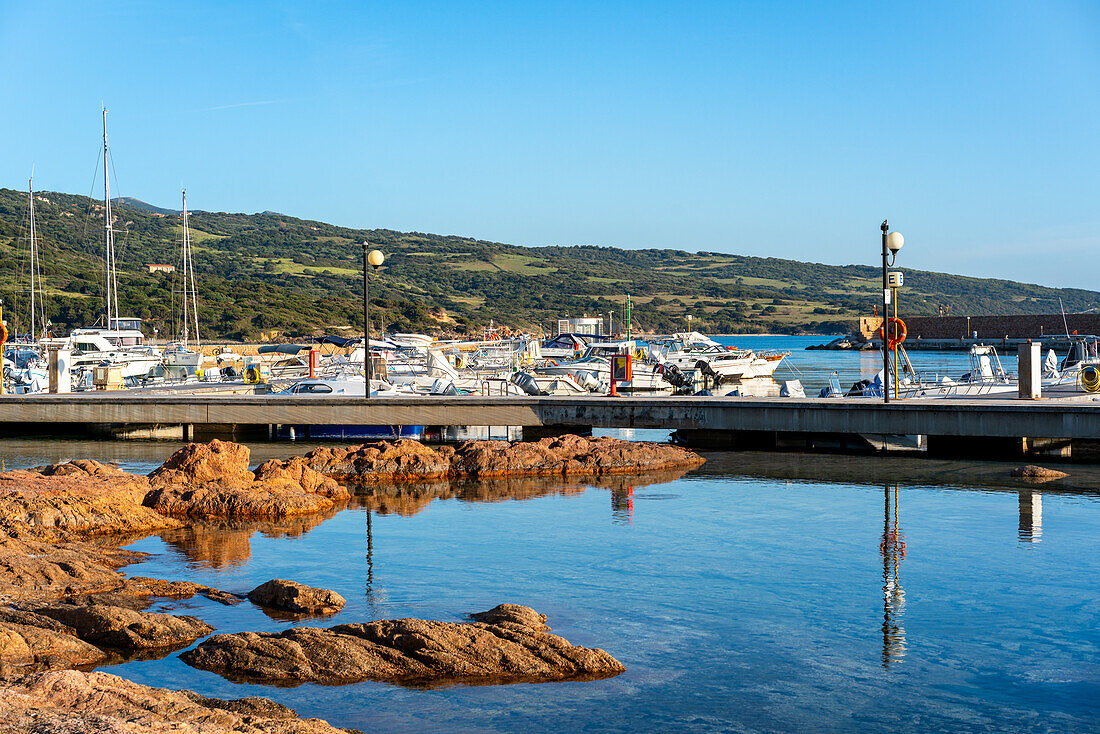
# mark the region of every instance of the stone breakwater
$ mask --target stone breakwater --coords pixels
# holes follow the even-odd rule
[[[361,484],[381,482],[416,482],[435,479],[478,479],[517,476],[598,476],[620,473],[643,472],[701,465],[705,461],[697,454],[681,447],[665,444],[626,441],[607,437],[595,438],[566,435],[532,442],[469,441],[453,446],[430,447],[414,440],[382,441],[345,449],[317,448],[304,457],[310,468],[325,475]]]
[[[248,447],[220,441],[185,446],[146,477],[87,459],[0,474],[0,724],[20,730],[103,732],[163,731],[324,733],[338,731],[320,720],[299,720],[291,710],[264,699],[216,700],[188,692],[150,688],[89,669],[135,656],[161,658],[215,631],[200,618],[145,611],[153,598],[184,598],[199,594],[224,604],[241,604],[246,595],[189,582],[123,575],[119,569],[146,556],[117,546],[155,532],[202,539],[203,528],[332,515],[352,499],[344,482],[377,487],[389,483],[430,483],[436,495],[441,481],[509,477],[589,477],[691,468],[704,460],[679,447],[567,436],[527,444],[476,441],[433,449],[413,441],[381,442],[341,449],[318,449],[303,457],[269,461],[250,471]],[[405,683],[541,681],[608,677],[622,672],[624,666],[603,650],[578,647],[549,632],[543,616],[526,607],[503,605],[463,623],[408,619],[337,625],[329,628],[301,627],[274,634],[248,632],[214,636],[185,655],[187,663],[231,677],[284,684],[372,679]],[[339,594],[277,578],[248,593],[254,604],[295,613],[333,614],[344,605]]]

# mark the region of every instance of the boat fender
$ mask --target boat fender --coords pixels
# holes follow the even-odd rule
[[[1080,370],[1080,379],[1082,386],[1087,392],[1092,393],[1100,392],[1100,369],[1095,365],[1087,365]]]

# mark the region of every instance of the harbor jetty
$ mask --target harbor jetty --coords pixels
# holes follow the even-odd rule
[[[676,430],[686,443],[711,446],[764,448],[887,447],[891,436],[922,437],[909,442],[933,454],[964,451],[975,457],[985,455],[1008,456],[1055,450],[1064,456],[1075,447],[1086,448],[1100,440],[1100,401],[1093,395],[1067,390],[1045,392],[1043,400],[1022,400],[1001,394],[966,398],[914,398],[889,402],[864,398],[769,398],[704,396],[604,397],[535,396],[525,397],[470,396],[303,398],[288,395],[276,400],[260,396],[136,396],[123,393],[10,396],[4,402],[5,422],[0,429],[11,435],[33,435],[48,432],[62,435],[159,436],[189,439],[265,439],[277,434],[281,424],[343,425],[520,426],[528,438],[590,432],[592,428],[640,428]]]
[[[1005,352],[1014,351],[1022,344],[1041,342],[1044,348],[1063,354],[1072,347],[1076,337],[1100,334],[1100,313],[980,315],[962,316],[908,316],[904,318],[907,330],[905,348],[909,351],[956,351],[965,352],[975,345],[993,345]],[[808,348],[830,350],[881,350],[881,340],[877,335],[882,323],[882,316],[860,317],[858,328],[852,333]]]

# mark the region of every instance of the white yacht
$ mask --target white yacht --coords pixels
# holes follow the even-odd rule
[[[42,340],[45,347],[56,346],[70,350],[73,356],[72,369],[77,370],[107,363],[120,368],[123,377],[141,377],[162,362],[163,357],[159,350],[145,344],[145,338],[141,328],[141,320],[134,318],[116,318],[111,321],[111,329],[74,329],[67,338]]]

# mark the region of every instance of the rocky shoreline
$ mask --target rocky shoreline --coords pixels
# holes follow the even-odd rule
[[[696,454],[675,446],[564,436],[527,444],[477,441],[436,449],[412,441],[380,442],[341,449],[317,449],[303,457],[269,461],[250,472],[248,447],[222,441],[187,445],[146,477],[87,459],[0,474],[0,724],[10,731],[161,731],[325,733],[339,731],[320,720],[299,720],[293,711],[265,699],[216,700],[192,693],[141,686],[93,668],[135,657],[159,659],[216,631],[198,617],[147,612],[153,599],[202,596],[230,606],[247,599],[275,613],[321,616],[338,613],[345,600],[331,591],[276,578],[244,595],[189,582],[124,575],[118,570],[146,556],[117,546],[154,533],[202,540],[204,529],[302,517],[304,529],[353,502],[347,483],[372,490],[361,502],[373,507],[379,486],[398,483],[416,493],[418,506],[436,496],[461,496],[462,489],[445,488],[454,480],[493,478],[517,498],[567,488],[510,488],[507,477],[595,477],[652,471],[681,473],[703,462]],[[288,629],[277,634],[248,632],[210,637],[181,656],[190,665],[234,679],[285,685],[381,680],[413,685],[595,679],[616,675],[626,668],[606,651],[575,646],[548,631],[545,617],[526,607],[504,604],[461,623],[407,619]]]

